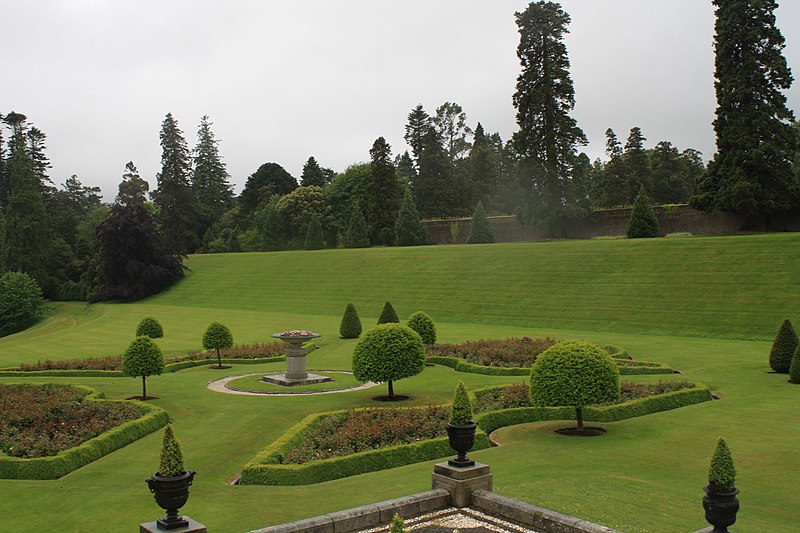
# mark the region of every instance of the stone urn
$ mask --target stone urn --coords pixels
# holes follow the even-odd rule
[[[305,330],[290,330],[270,335],[274,338],[278,338],[287,344],[286,349],[286,364],[285,379],[293,381],[303,381],[309,378],[306,363],[307,349],[303,347],[303,344],[321,336],[320,334]]]
[[[462,467],[474,466],[475,462],[466,456],[467,452],[471,450],[474,445],[477,423],[473,422],[461,424],[448,423],[446,427],[450,446],[453,450],[457,452],[457,457],[448,461],[449,466]]]
[[[161,476],[157,473],[153,475],[146,481],[150,490],[154,495],[157,504],[166,511],[167,515],[157,520],[157,528],[165,530],[171,530],[187,526],[188,522],[183,516],[179,515],[179,509],[185,505],[189,495],[189,487],[192,483],[196,471],[186,471],[179,476]]]
[[[705,510],[705,518],[713,527],[713,533],[728,533],[728,527],[735,523],[740,504],[736,496],[740,491],[734,488],[727,491],[718,491],[707,485],[704,489],[706,494],[703,499],[703,506]]]

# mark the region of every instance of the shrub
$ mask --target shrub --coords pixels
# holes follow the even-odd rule
[[[644,188],[645,187],[641,187],[639,192],[635,199],[627,229],[627,238],[644,238],[659,237],[658,221],[653,211],[650,200]]]
[[[147,336],[140,336],[133,341],[123,355],[123,361],[122,370],[125,375],[133,377],[142,377],[142,399],[147,399],[146,388],[146,379],[148,376],[161,374],[164,369],[165,364],[162,352],[158,346]]]
[[[388,323],[379,325],[366,332],[356,345],[353,354],[353,370],[355,378],[362,382],[372,381],[377,382],[387,382],[389,398],[394,401],[393,381],[419,374],[424,369],[425,359],[424,347],[418,334],[409,328],[398,324]]]
[[[467,244],[488,243],[494,243],[495,239],[486,215],[483,204],[479,201],[473,213],[470,229],[470,232],[467,239]]]
[[[425,345],[432,345],[436,343],[436,331],[435,326],[430,316],[420,310],[410,316],[407,322],[408,327],[418,333]]]
[[[798,346],[798,338],[789,319],[785,319],[782,323],[776,336],[769,356],[769,364],[773,371],[780,373],[789,373],[793,355]]]
[[[203,347],[206,349],[215,349],[217,354],[218,362],[218,367],[222,368],[220,349],[231,348],[233,345],[233,337],[231,331],[224,325],[218,322],[213,322],[209,326],[204,334],[202,341]]]
[[[450,421],[452,424],[461,425],[472,423],[472,409],[467,391],[462,381],[459,381],[454,394],[454,400],[451,408]]]
[[[399,514],[395,513],[392,520],[390,527],[389,533],[408,533],[408,530],[404,529],[404,522],[402,518],[401,518]]]
[[[340,326],[340,336],[345,339],[358,338],[362,331],[362,325],[358,314],[353,304],[348,302]]]
[[[398,246],[413,246],[429,244],[430,241],[427,230],[420,220],[420,217],[410,192],[406,187],[406,189],[395,224],[394,229],[395,244]]]
[[[344,248],[366,248],[370,247],[367,224],[361,211],[358,206],[354,206],[346,233],[344,237]]]
[[[325,238],[321,222],[318,215],[314,214],[312,217],[307,229],[305,239],[305,250],[317,250],[325,248]]]
[[[136,329],[136,337],[145,336],[154,339],[163,337],[163,329],[158,320],[151,316],[142,319]]]
[[[800,346],[799,344],[794,353],[790,367],[789,374],[791,383],[800,384]]]
[[[712,491],[721,492],[727,492],[735,489],[735,479],[736,473],[732,457],[729,449],[724,439],[720,436],[716,448],[712,458],[709,470],[709,486]]]
[[[393,307],[391,303],[387,301],[385,304],[377,323],[377,324],[394,323],[400,323],[398,316]]]
[[[163,477],[177,477],[184,473],[183,457],[180,445],[174,435],[171,424],[168,424],[165,429],[163,437],[158,474]]]
[[[26,273],[16,272],[8,272],[0,276],[0,337],[20,331],[32,325],[42,317],[44,302],[41,289],[34,279]]]
[[[439,344],[435,346],[426,346],[426,353],[428,357],[436,356],[457,357],[465,359],[471,363],[484,366],[507,367],[530,367],[538,355],[548,348],[554,345],[557,341],[550,338],[538,339],[532,339],[528,342],[524,342],[520,339],[512,337],[508,339],[487,340],[483,339],[456,344]],[[527,368],[524,373],[528,374]]]
[[[531,368],[531,403],[536,406],[570,406],[575,408],[578,427],[578,431],[583,431],[582,408],[588,405],[617,400],[620,396],[619,371],[608,353],[597,346],[586,342],[561,342],[549,348],[541,354]]]

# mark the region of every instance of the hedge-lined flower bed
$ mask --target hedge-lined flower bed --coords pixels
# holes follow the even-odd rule
[[[52,455],[37,457],[16,457],[0,451],[0,479],[56,479],[140,438],[161,428],[169,421],[168,413],[159,407],[136,401],[118,401],[104,400],[103,395],[88,387],[77,385],[65,385],[46,384],[42,385],[12,385],[8,387],[21,387],[40,388],[49,396],[66,399],[66,403],[51,402],[44,400],[50,406],[43,409],[45,423],[53,423],[60,427],[58,420],[65,413],[74,408],[73,403],[85,404],[87,408],[91,409],[90,405],[105,406],[124,406],[122,410],[133,409],[139,413],[135,419],[122,422],[118,420],[116,425],[78,445],[64,449]],[[24,426],[37,417],[34,413],[38,406],[12,405],[35,400],[29,391],[25,392],[3,405],[3,424],[7,420],[12,421],[16,426]],[[7,417],[5,409],[12,409],[15,415]],[[96,413],[111,412],[115,409],[110,408],[108,412],[101,409]],[[61,390],[70,388],[76,390],[72,392]],[[90,426],[95,427],[96,421],[91,421]]]

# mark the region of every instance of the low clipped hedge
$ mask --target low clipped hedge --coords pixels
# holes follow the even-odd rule
[[[530,367],[504,367],[484,366],[471,363],[459,357],[437,356],[427,356],[426,362],[450,367],[459,372],[463,372],[487,375],[502,376],[530,376]],[[621,375],[673,374],[673,369],[668,365],[659,363],[640,361],[631,361],[634,363],[642,363],[638,365],[623,366],[617,365]],[[623,359],[624,355],[619,355],[611,354],[612,358],[617,359]],[[620,354],[628,352],[614,352]]]
[[[301,485],[318,483],[355,475],[446,457],[455,453],[450,447],[447,436],[361,452],[344,456],[312,461],[301,464],[281,464],[282,456],[303,440],[304,436],[324,417],[335,412],[311,414],[257,455],[243,467],[240,476],[240,484],[253,485]],[[488,448],[490,444],[486,433],[478,430],[475,437],[474,450]]]
[[[587,406],[583,408],[583,415],[584,421],[598,422],[613,422],[673,409],[707,401],[713,399],[710,390],[704,385],[697,383],[694,387],[643,398],[639,398],[615,405],[601,406]],[[521,407],[488,412],[476,415],[475,420],[483,431],[488,434],[497,429],[512,425],[549,420],[572,420],[575,416],[575,408],[568,406],[560,407]],[[490,388],[474,391],[477,395]]]
[[[165,426],[169,421],[169,414],[159,407],[142,402],[130,400],[105,400],[103,394],[88,387],[80,385],[71,385],[88,392],[83,401],[111,401],[133,403],[141,409],[143,414],[135,420],[127,422],[81,444],[52,456],[35,458],[25,458],[11,457],[0,452],[0,479],[25,479],[46,480],[57,479],[120,448],[125,446]]]

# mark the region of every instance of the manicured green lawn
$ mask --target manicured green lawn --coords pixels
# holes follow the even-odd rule
[[[228,324],[237,342],[267,341],[271,333],[290,328],[306,328],[323,333],[309,359],[308,368],[349,369],[354,340],[338,340],[339,321],[347,301],[354,301],[366,328],[374,323],[385,300],[391,300],[401,317],[423,309],[436,319],[441,342],[526,335],[576,339],[623,346],[637,359],[667,363],[685,374],[668,378],[706,383],[724,399],[603,426],[610,432],[599,438],[572,439],[555,435],[552,430],[568,423],[549,422],[504,428],[495,433],[502,446],[471,454],[493,468],[495,491],[626,531],[653,532],[693,531],[705,525],[701,503],[708,465],[718,436],[726,437],[736,462],[742,507],[735,529],[738,533],[795,531],[800,494],[793,490],[800,437],[797,410],[800,388],[786,383],[786,376],[770,374],[767,359],[771,339],[783,317],[799,323],[800,295],[796,273],[800,264],[800,235],[785,234],[731,238],[557,242],[551,243],[302,252],[192,257],[192,275],[168,293],[138,304],[68,305],[34,329],[0,340],[0,366],[14,366],[26,360],[120,353],[131,339],[138,319],[153,314],[163,323],[166,337],[158,342],[168,352],[199,349],[202,332],[212,320]],[[310,486],[290,487],[230,486],[243,463],[310,412],[379,405],[372,397],[386,392],[383,387],[327,395],[294,397],[238,396],[208,391],[206,382],[227,375],[283,369],[282,361],[218,370],[202,367],[148,378],[148,390],[172,416],[188,467],[199,471],[185,512],[217,532],[237,532],[429,489],[433,461]],[[143,480],[157,469],[160,434],[153,434],[55,481],[0,480],[3,531],[129,531],[160,516]],[[406,406],[448,402],[458,379],[470,388],[519,381],[525,378],[465,374],[437,366],[395,384],[396,393],[413,397]],[[139,394],[140,380],[121,378],[28,378],[32,382],[83,383],[100,389],[111,399]],[[644,376],[633,379],[656,382],[664,376]]]
[[[319,375],[330,377],[332,381],[303,385],[295,385],[288,387],[263,381],[262,378],[265,374],[257,374],[245,376],[232,380],[227,383],[228,388],[244,391],[272,393],[295,393],[299,394],[311,392],[350,388],[359,386],[362,384],[356,380],[352,374],[341,372],[327,372],[311,369],[310,372]]]

